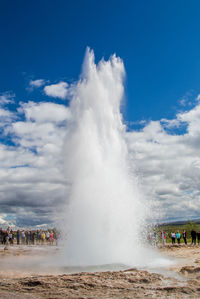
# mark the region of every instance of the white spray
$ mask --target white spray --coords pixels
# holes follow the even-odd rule
[[[121,263],[131,265],[138,261],[139,257],[143,258],[140,253],[140,236],[145,218],[145,212],[144,204],[137,186],[137,178],[130,172],[130,162],[127,147],[125,140],[126,128],[122,121],[120,110],[124,92],[123,82],[125,74],[123,62],[114,55],[107,61],[102,60],[96,65],[94,61],[94,53],[87,49],[81,78],[74,88],[70,106],[71,117],[67,125],[67,136],[65,150],[67,179],[70,184],[69,200],[66,210],[65,222],[67,235],[65,246],[65,262],[69,265],[95,265]]]

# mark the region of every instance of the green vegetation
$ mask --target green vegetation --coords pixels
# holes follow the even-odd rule
[[[167,243],[171,243],[171,232],[175,232],[175,234],[178,230],[181,234],[181,243],[184,243],[183,236],[183,231],[186,230],[187,234],[187,240],[189,244],[191,241],[191,231],[193,228],[196,232],[200,231],[200,224],[190,221],[189,221],[185,224],[172,224],[160,225],[156,227],[156,232],[158,233],[159,239],[160,241],[161,239],[161,231],[165,231],[167,239],[166,240]]]

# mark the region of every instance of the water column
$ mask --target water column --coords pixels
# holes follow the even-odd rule
[[[70,107],[71,118],[68,122],[65,149],[65,166],[67,179],[70,185],[65,212],[64,228],[66,237],[65,244],[65,261],[70,265],[97,265],[118,263],[133,264],[140,256],[140,237],[145,217],[144,202],[137,184],[137,177],[130,170],[130,161],[125,138],[126,130],[120,109],[124,95],[124,82],[125,72],[122,60],[114,55],[107,61],[102,60],[96,65],[94,59],[94,53],[87,49],[80,79],[73,89]]]

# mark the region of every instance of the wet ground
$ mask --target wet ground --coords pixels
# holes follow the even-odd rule
[[[41,247],[14,247],[4,251],[3,247],[0,247],[0,298],[98,298],[200,298],[200,247],[171,246],[169,245],[158,250],[164,255],[176,261],[169,266],[148,271],[143,269],[124,269],[122,264],[120,269],[113,269],[107,272],[105,268],[98,269],[98,272],[64,273],[67,272],[75,272],[81,269],[73,269],[62,267],[56,267],[56,264],[52,263],[53,258],[57,258],[58,248],[47,246]]]

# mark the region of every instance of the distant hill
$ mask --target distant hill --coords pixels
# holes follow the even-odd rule
[[[169,225],[171,226],[184,225],[188,223],[188,222],[192,222],[198,224],[200,224],[200,219],[195,219],[191,220],[180,220],[174,221],[170,222],[172,221],[160,223],[157,225],[158,227],[161,226],[165,226]]]

